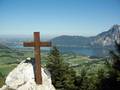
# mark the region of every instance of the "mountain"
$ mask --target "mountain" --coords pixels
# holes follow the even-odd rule
[[[88,46],[91,44],[89,42],[93,39],[89,38],[80,36],[72,36],[62,35],[64,36],[60,36],[53,39],[52,40],[53,45],[62,46],[68,46],[75,47],[80,46],[78,47],[83,46]]]
[[[98,44],[104,46],[109,46],[114,45],[114,43],[115,41],[120,42],[120,25],[115,25],[107,31],[105,32],[103,32],[99,34],[95,37],[93,42],[91,43],[94,44]]]
[[[53,44],[53,45],[65,47],[89,47],[87,48],[92,47],[98,48],[101,47],[109,47],[113,46],[115,41],[120,42],[120,25],[113,25],[109,30],[101,33],[95,36],[90,37],[76,36],[70,36],[64,35],[54,38],[51,40]]]

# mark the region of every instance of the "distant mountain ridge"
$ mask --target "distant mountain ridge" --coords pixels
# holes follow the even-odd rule
[[[112,28],[111,28],[107,31],[101,33],[95,36],[90,37],[78,36],[70,36],[64,35],[54,38],[51,40],[53,44],[53,45],[67,47],[92,47],[96,48],[103,47],[109,47],[114,46],[114,42],[116,41],[120,43],[120,25],[116,25],[118,24],[114,25],[113,24]]]
[[[116,41],[120,43],[120,25],[113,25],[109,30],[101,33],[95,36],[88,37],[82,36],[72,36],[64,35],[56,37],[51,40],[53,45],[59,46],[62,47],[75,47],[88,48],[92,48],[90,47],[94,48],[107,47],[109,47],[114,46],[114,42]],[[0,47],[1,49],[5,48],[12,47],[12,48],[17,46],[21,46],[23,45],[19,43],[22,43],[23,41],[27,41],[27,39],[26,38],[20,39],[22,38],[18,38],[8,39],[0,38]]]

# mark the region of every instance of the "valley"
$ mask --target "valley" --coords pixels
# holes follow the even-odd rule
[[[1,49],[0,52],[0,71],[3,75],[7,76],[8,73],[15,67],[23,60],[24,60],[28,57],[29,57],[33,58],[34,56],[32,48],[31,50],[29,49],[25,49],[22,51],[10,49],[12,50],[10,50],[6,48],[7,49]],[[61,54],[62,57],[66,63],[70,64],[71,67],[76,68],[74,69],[78,71],[81,66],[84,65],[88,64],[89,63],[93,63],[91,62],[95,63],[99,62],[103,59],[101,58],[91,58],[87,56],[79,55],[81,54],[69,53],[65,53]],[[42,56],[41,54],[42,58],[41,56],[42,60],[42,66],[45,67],[45,66],[48,61],[47,62],[47,57],[49,53],[49,51],[46,51],[42,50]]]
[[[117,27],[116,25],[111,28],[111,29],[96,36],[92,37],[73,36],[60,36],[53,39],[51,39],[52,43],[52,46],[56,46],[60,52],[62,58],[65,64],[66,62],[69,66],[70,67],[75,70],[77,76],[82,77],[86,75],[87,79],[92,81],[92,83],[97,83],[99,82],[99,78],[98,74],[101,73],[103,74],[101,75],[108,75],[106,74],[110,72],[110,68],[109,63],[111,59],[110,58],[110,50],[115,50],[114,45],[115,43],[113,42],[117,41],[118,43],[119,39],[119,37],[120,31],[119,24]],[[31,41],[31,39],[27,39],[23,38],[24,39],[19,38],[15,38],[13,39],[1,39],[0,42],[0,75],[5,78],[9,73],[12,70],[22,61],[26,59],[28,57],[34,58],[34,52],[33,48],[29,48],[23,47],[22,42],[27,41]],[[50,48],[41,48],[41,57],[42,67],[46,67],[46,65],[49,61],[48,62],[48,57],[50,50]],[[2,80],[3,82],[1,83],[0,84],[2,86],[4,81],[4,80]],[[104,76],[106,77],[108,76]],[[105,73],[102,73],[103,72]]]

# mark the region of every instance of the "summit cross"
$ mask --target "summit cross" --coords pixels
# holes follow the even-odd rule
[[[34,70],[35,76],[35,80],[36,84],[42,84],[42,80],[41,69],[41,58],[40,51],[40,47],[50,47],[51,46],[51,42],[41,42],[40,40],[40,36],[39,32],[34,32],[34,42],[25,42],[23,43],[24,47],[34,47],[35,61],[35,70],[34,68],[35,72]]]

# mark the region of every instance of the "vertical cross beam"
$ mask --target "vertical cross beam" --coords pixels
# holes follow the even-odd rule
[[[41,66],[41,60],[40,62],[41,58],[40,51],[40,47],[47,47],[51,46],[51,42],[40,42],[40,39],[39,32],[34,32],[34,42],[25,42],[23,43],[25,47],[34,47],[35,59],[35,70],[34,68],[35,78],[36,84],[42,84],[42,79]]]
[[[34,38],[35,48],[34,49],[35,53],[34,51],[35,55],[35,80],[37,84],[42,84],[42,80],[41,69],[41,63],[40,59],[41,61],[40,50],[40,45],[39,47],[38,42],[40,42],[40,39],[39,32],[34,32]]]

